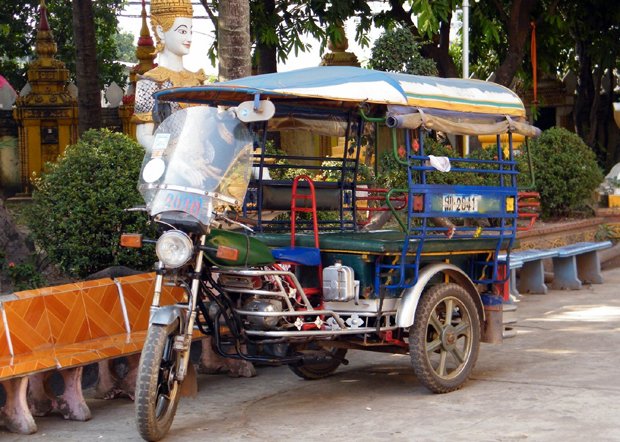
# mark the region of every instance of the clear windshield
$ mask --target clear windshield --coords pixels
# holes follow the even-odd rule
[[[208,224],[214,210],[227,205],[240,205],[244,199],[251,173],[252,157],[252,136],[243,123],[239,121],[233,113],[206,106],[196,106],[177,111],[165,120],[157,129],[152,147],[146,151],[140,176],[139,187],[151,216],[166,211],[180,211],[192,215],[204,224]]]

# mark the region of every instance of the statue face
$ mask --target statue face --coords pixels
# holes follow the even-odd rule
[[[172,26],[168,31],[163,32],[163,41],[165,46],[165,50],[169,51],[177,55],[183,56],[189,53],[192,39],[192,18],[184,17],[177,17]]]

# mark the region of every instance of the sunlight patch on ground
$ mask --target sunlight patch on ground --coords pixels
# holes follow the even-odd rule
[[[552,348],[554,349],[544,348],[535,348],[533,349],[528,349],[524,350],[527,352],[534,353],[556,354],[558,355],[575,354],[578,352],[571,350]]]
[[[610,306],[599,306],[578,306],[568,307],[561,311],[557,312],[552,312],[547,316],[541,319],[545,321],[574,321],[597,322],[620,321],[620,307]]]

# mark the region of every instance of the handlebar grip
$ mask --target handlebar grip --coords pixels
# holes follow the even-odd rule
[[[233,214],[228,214],[227,216],[230,220],[252,226],[254,226],[258,225],[258,221],[255,219],[245,217],[235,213]]]
[[[235,219],[238,221],[242,223],[247,224],[252,226],[256,226],[258,225],[258,221],[255,219],[245,217],[241,216],[239,216]]]

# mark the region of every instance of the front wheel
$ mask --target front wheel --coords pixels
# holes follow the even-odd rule
[[[166,435],[173,421],[180,396],[180,384],[176,377],[181,361],[181,354],[174,349],[174,337],[180,333],[178,319],[172,324],[167,326],[155,324],[149,326],[147,337],[140,359],[136,387],[135,404],[137,428],[143,439],[150,441],[158,441]]]
[[[421,383],[434,393],[445,393],[456,390],[462,386],[469,376],[477,360],[480,340],[480,318],[473,299],[465,289],[454,283],[435,285],[423,295],[416,310],[415,319],[409,333],[410,354],[414,371]]]

